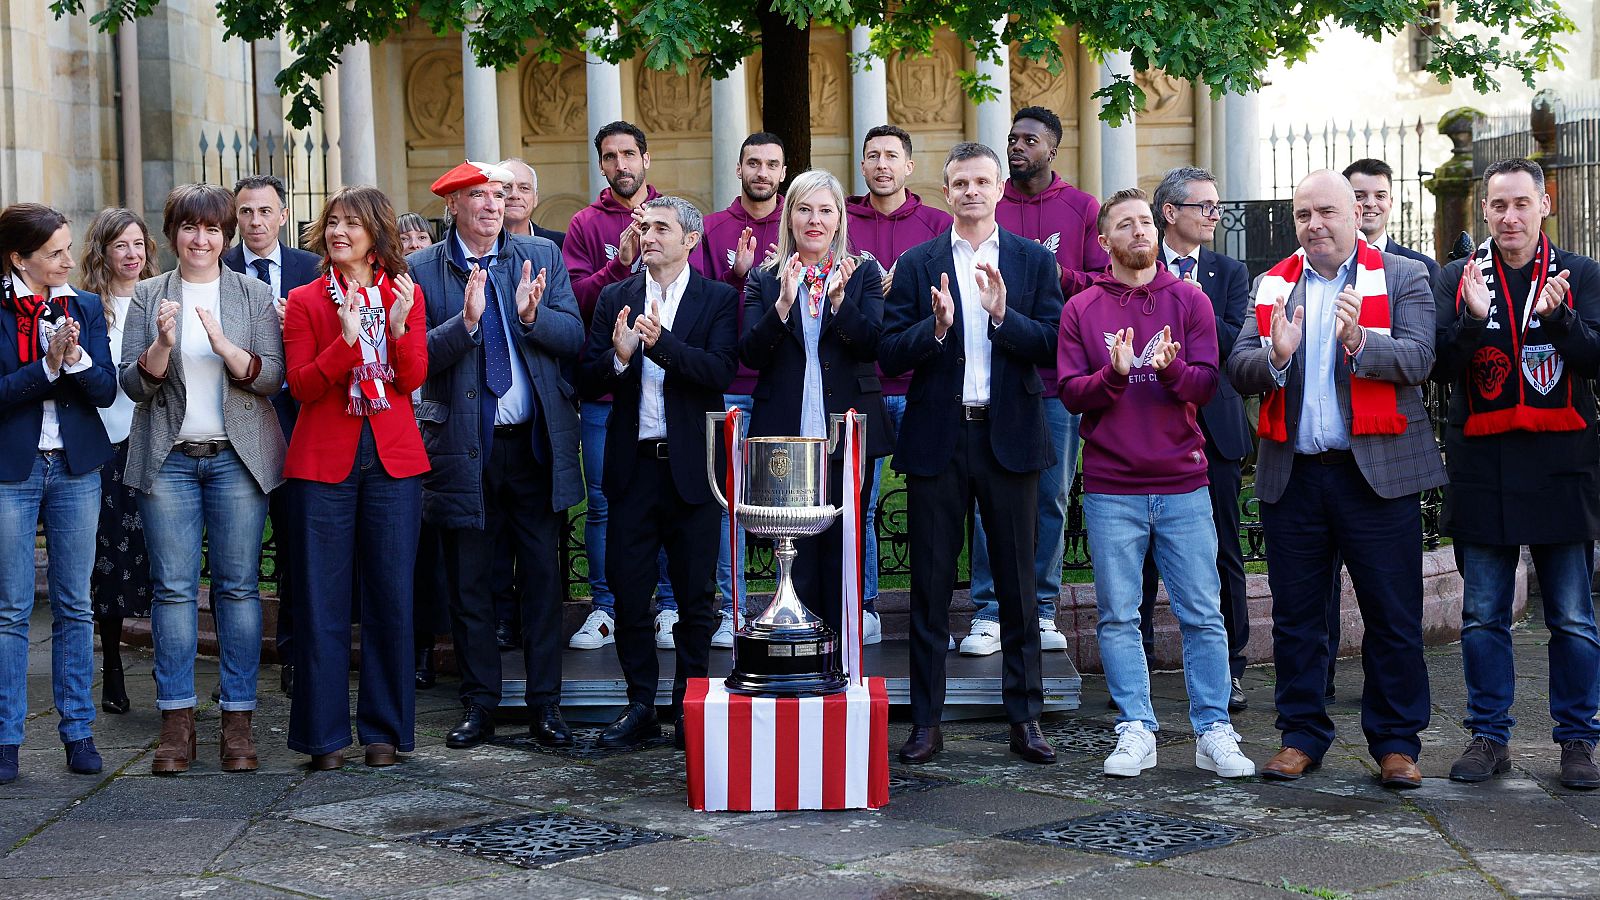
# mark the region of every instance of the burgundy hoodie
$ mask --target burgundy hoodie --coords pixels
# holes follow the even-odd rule
[[[765,259],[768,246],[777,243],[783,219],[784,203],[780,194],[775,211],[761,218],[752,217],[738,197],[724,210],[706,216],[703,223],[704,233],[699,250],[690,261],[703,277],[722,281],[734,287],[740,293],[736,316],[739,336],[743,335],[743,291],[746,278],[733,273],[732,268],[739,238],[744,228],[750,227],[757,242],[754,265],[759,266]],[[752,393],[759,374],[740,361],[736,374],[726,393],[748,395]]]
[[[600,293],[605,286],[624,279],[631,274],[630,269],[620,261],[618,247],[620,236],[632,221],[632,208],[614,197],[610,188],[602,190],[597,200],[577,212],[572,218],[562,250],[574,293],[582,314],[586,332]],[[660,195],[653,185],[647,185],[647,200]]]
[[[1084,491],[1105,494],[1183,494],[1208,484],[1204,439],[1197,423],[1197,411],[1213,396],[1219,384],[1217,335],[1213,307],[1199,287],[1183,282],[1160,266],[1151,284],[1131,287],[1104,273],[1095,276],[1090,286],[1067,301],[1059,326],[1057,357],[1060,398],[1069,411],[1082,414]],[[1109,343],[1117,331],[1132,326],[1135,359],[1127,375],[1119,375],[1111,365]],[[1157,373],[1146,359],[1164,325],[1171,327],[1172,339],[1181,345],[1176,360]]]
[[[1082,276],[1105,271],[1110,265],[1109,255],[1098,245],[1098,225],[1099,203],[1093,196],[1072,186],[1053,172],[1051,183],[1037,195],[1029,196],[1016,188],[1011,178],[1006,180],[996,214],[998,225],[1015,234],[1042,244],[1054,254],[1061,269],[1063,296],[1069,299],[1093,280]],[[1048,383],[1056,378],[1054,370],[1040,369],[1040,376]]]
[[[953,219],[948,212],[925,205],[917,194],[907,191],[907,199],[890,214],[882,214],[872,205],[870,195],[852,196],[847,199],[846,208],[849,216],[848,229],[849,242],[853,251],[876,260],[884,272],[888,272],[905,250],[930,240],[952,227]],[[910,373],[895,377],[883,376],[880,368],[880,379],[884,395],[903,395],[907,393],[911,379]]]

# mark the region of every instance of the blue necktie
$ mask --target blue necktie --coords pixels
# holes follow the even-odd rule
[[[270,285],[271,280],[270,273],[270,260],[258,258],[251,262],[252,267],[255,269],[255,273],[259,280]]]
[[[1195,259],[1188,256],[1177,259],[1178,275],[1180,279],[1188,279],[1194,270],[1197,263]]]
[[[497,398],[505,395],[512,385],[511,361],[503,323],[491,274],[485,285],[485,307],[481,322],[483,338],[486,386]],[[488,272],[488,264],[492,257],[486,257],[482,259],[469,258],[468,262]]]

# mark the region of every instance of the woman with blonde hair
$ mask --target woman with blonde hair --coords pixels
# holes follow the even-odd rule
[[[102,642],[102,708],[108,713],[125,714],[132,706],[126,692],[120,647],[124,618],[149,616],[151,608],[151,584],[143,521],[138,508],[137,493],[122,482],[135,403],[119,386],[114,404],[98,411],[116,455],[113,461],[100,469],[101,495],[95,564],[91,584],[91,599]],[[156,276],[155,245],[143,220],[130,210],[115,207],[102,210],[90,224],[82,266],[81,285],[102,298],[113,366],[120,358],[127,315],[137,281]]]
[[[746,284],[740,355],[745,364],[758,372],[749,431],[751,437],[792,435],[828,438],[830,417],[853,409],[868,416],[865,454],[869,460],[891,453],[893,438],[875,366],[883,312],[881,271],[874,260],[849,254],[844,189],[837,178],[824,170],[809,170],[792,180],[787,194],[776,256],[751,272]],[[797,556],[793,571],[797,591],[836,632],[841,618],[842,525],[837,521],[826,533],[796,541]],[[830,457],[830,503],[840,504],[843,479],[843,440]],[[861,492],[853,501],[862,509],[864,523],[870,522],[866,505],[871,483],[864,478]]]

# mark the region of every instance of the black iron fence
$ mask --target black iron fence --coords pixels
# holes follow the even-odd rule
[[[213,133],[202,131],[196,144],[198,151],[197,180],[202,183],[215,183],[231,188],[236,180],[247,175],[275,175],[283,179],[287,187],[286,209],[290,213],[284,243],[299,247],[302,228],[319,214],[328,194],[330,154],[337,148],[319,128],[295,130],[285,125],[284,130],[262,134],[236,129],[230,134],[220,129]]]

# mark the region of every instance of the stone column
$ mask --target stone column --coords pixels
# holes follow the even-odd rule
[[[500,159],[501,145],[496,77],[495,69],[479,65],[470,45],[469,35],[478,29],[472,23],[462,35],[463,73],[462,79],[465,153],[467,158],[475,161],[493,163]]]
[[[1225,142],[1229,150],[1228,156],[1227,199],[1238,200],[1260,199],[1262,195],[1258,115],[1258,95],[1252,94],[1230,94],[1225,97],[1226,113]]]
[[[1010,80],[1009,45],[1001,43],[998,62],[979,59],[976,64],[976,74],[989,76],[989,85],[997,90],[994,98],[978,104],[976,122],[976,139],[992,148],[1005,159],[1006,139],[1010,129],[1012,110],[1009,90]],[[995,21],[993,28],[997,37],[1004,28],[1005,19]]]
[[[1100,129],[1101,191],[1106,195],[1138,185],[1138,152],[1136,122],[1132,119],[1116,127],[1102,121]],[[1112,83],[1117,73],[1132,77],[1131,55],[1126,51],[1106,56],[1099,69],[1099,85],[1102,89]]]
[[[707,212],[717,209],[739,195],[740,185],[737,173],[739,149],[745,137],[750,133],[745,71],[742,61],[724,78],[713,82],[711,95],[713,128],[712,139],[712,195]]]
[[[1227,142],[1227,106],[1224,98],[1210,102],[1210,137],[1212,152],[1212,165],[1211,170],[1218,180],[1217,186],[1220,198],[1227,200],[1235,199],[1229,179],[1229,160],[1233,154]]]
[[[858,163],[867,130],[889,122],[886,95],[886,77],[887,61],[873,57],[851,74],[851,132],[852,138],[851,159]],[[866,53],[870,45],[870,28],[856,25],[851,32],[851,53]],[[855,194],[864,195],[868,190],[858,164],[854,169],[852,180]]]
[[[132,20],[121,24],[116,37],[118,54],[122,156],[123,206],[142,215],[144,211],[144,190],[137,20]]]
[[[1076,65],[1078,94],[1077,98],[1079,133],[1079,166],[1076,183],[1080,189],[1098,198],[1103,194],[1100,162],[1101,154],[1101,130],[1098,118],[1102,103],[1092,95],[1099,85],[1098,72],[1100,64],[1091,58],[1086,48],[1079,44]]]
[[[587,116],[590,139],[604,125],[622,119],[622,87],[619,67],[590,52],[587,56],[586,76]],[[597,159],[590,164],[590,195],[595,196],[608,186],[598,167]],[[597,28],[588,32],[588,38],[592,40],[602,34]]]
[[[1208,88],[1202,81],[1192,81],[1191,86],[1194,99],[1193,137],[1193,152],[1194,164],[1201,168],[1214,171],[1214,164],[1211,125],[1213,105]]]
[[[319,166],[323,168],[323,194],[330,194],[349,182],[344,180],[341,143],[342,131],[342,101],[338,66],[320,78],[320,96],[323,102],[321,117],[321,140],[327,141],[328,149],[325,155],[319,143],[312,148],[311,161],[306,163],[306,176],[303,197],[305,220],[313,219],[320,210],[320,201],[309,197],[315,182],[311,173]],[[314,144],[317,140],[315,118],[312,128],[301,132],[301,139],[295,142],[295,153],[304,153],[304,137],[310,133]],[[298,214],[291,210],[291,227]],[[302,157],[297,156],[295,161],[299,163]]]
[[[499,153],[495,160],[503,158],[521,158],[523,154],[523,123],[520,69],[514,68],[496,73],[499,131]]]
[[[338,72],[339,104],[338,117],[341,179],[345,185],[376,185],[377,179],[370,47],[366,42],[348,46],[341,54]]]

